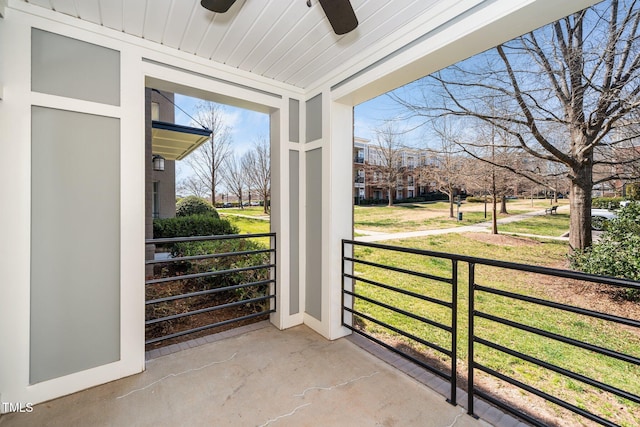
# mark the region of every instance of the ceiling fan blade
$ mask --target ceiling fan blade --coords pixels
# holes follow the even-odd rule
[[[335,33],[339,35],[345,34],[355,29],[358,25],[358,20],[352,7],[349,0],[318,0],[323,9]]]
[[[236,0],[201,0],[201,6],[213,12],[220,13],[224,13],[228,11],[230,7],[234,4]]]

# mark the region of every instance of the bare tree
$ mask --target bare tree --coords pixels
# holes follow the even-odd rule
[[[201,180],[194,176],[189,176],[178,183],[177,189],[180,194],[193,195],[202,198],[206,198],[210,196],[208,192],[209,190],[205,184]]]
[[[196,107],[195,118],[198,124],[205,126],[212,130],[212,134],[208,141],[201,146],[188,157],[188,162],[192,169],[196,177],[208,191],[211,196],[212,203],[215,204],[216,187],[222,183],[222,176],[221,172],[227,158],[231,152],[230,148],[231,138],[230,128],[224,122],[224,106],[208,101],[202,101]]]
[[[592,244],[590,207],[594,184],[622,177],[623,171],[618,167],[594,181],[594,164],[613,164],[603,153],[611,152],[623,142],[621,129],[638,124],[632,114],[640,105],[640,57],[639,40],[640,6],[636,0],[608,0],[503,44],[490,51],[423,79],[421,99],[398,94],[394,96],[411,114],[430,118],[451,115],[488,123],[510,134],[520,150],[536,158],[565,165],[571,185],[570,196],[571,219],[570,226],[570,244],[573,249],[584,249]],[[530,171],[520,171],[536,182],[541,181]],[[412,93],[418,92],[414,86]]]
[[[270,145],[268,140],[264,137],[259,137],[253,144],[252,149],[246,152],[242,159],[242,163],[243,169],[246,173],[247,181],[250,187],[257,190],[262,200],[265,214],[269,213],[270,179]]]
[[[454,198],[463,185],[464,178],[463,174],[464,152],[459,146],[456,133],[448,121],[442,120],[439,124],[434,124],[433,129],[437,137],[437,141],[424,151],[431,154],[430,166],[425,173],[435,185],[436,189],[448,196],[449,204],[449,217],[454,219]]]
[[[246,186],[246,174],[241,161],[235,153],[231,153],[225,160],[223,174],[223,182],[228,191],[238,198],[239,206],[244,210],[243,201],[243,197]]]
[[[375,142],[369,146],[369,162],[372,171],[378,178],[377,182],[387,190],[388,198],[388,206],[392,206],[394,198],[393,191],[398,185],[398,179],[402,177],[402,155],[403,145],[401,139],[401,134],[395,127],[392,122],[386,122],[375,130]]]

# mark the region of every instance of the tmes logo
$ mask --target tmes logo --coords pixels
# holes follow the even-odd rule
[[[33,412],[33,403],[29,403],[15,402],[17,403],[9,402],[0,402],[0,406],[2,410],[0,412],[5,413],[14,412],[25,413],[29,413]]]

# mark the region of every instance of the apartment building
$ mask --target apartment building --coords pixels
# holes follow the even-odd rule
[[[409,199],[419,197],[423,197],[436,190],[435,185],[429,178],[428,169],[433,167],[433,158],[427,153],[420,150],[407,148],[398,150],[390,156],[385,154],[383,149],[367,139],[359,137],[354,137],[353,159],[353,174],[354,180],[353,193],[354,203],[358,204],[364,201],[388,200],[389,184],[388,170],[386,166],[389,158],[396,163],[395,172],[391,178],[396,183],[392,186],[392,194],[393,200]]]

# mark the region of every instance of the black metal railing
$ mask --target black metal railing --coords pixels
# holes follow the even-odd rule
[[[549,315],[561,320],[563,313],[577,314],[585,319],[597,319],[604,322],[622,325],[640,330],[640,321],[607,313],[529,296],[477,283],[476,272],[478,266],[488,266],[511,275],[515,272],[531,273],[535,277],[566,279],[580,281],[582,286],[597,285],[605,285],[616,288],[633,289],[640,289],[640,284],[634,281],[598,276],[571,271],[474,258],[465,261],[469,263],[469,335],[468,344],[471,357],[468,366],[468,378],[470,389],[468,404],[468,414],[474,414],[473,396],[477,396],[537,426],[547,426],[543,421],[497,397],[477,386],[474,380],[476,369],[496,379],[509,384],[601,425],[608,426],[619,426],[616,422],[573,403],[526,383],[522,380],[509,375],[507,371],[500,371],[481,362],[478,357],[477,344],[508,357],[517,358],[550,374],[554,373],[565,379],[573,380],[616,398],[626,399],[632,404],[640,404],[640,396],[603,381],[581,374],[578,370],[560,366],[541,359],[536,350],[526,352],[516,350],[517,343],[504,344],[478,333],[476,325],[479,318],[496,327],[511,328],[517,331],[523,340],[533,337],[542,337],[547,341],[549,346],[565,345],[573,350],[574,357],[585,357],[587,353],[603,356],[602,367],[615,360],[626,365],[626,371],[633,372],[633,366],[640,366],[640,347],[637,354],[633,355],[595,344],[584,339],[573,337],[566,332],[554,331],[527,324],[526,319],[513,319],[478,309],[478,299],[490,297],[500,297],[513,304],[519,302],[549,308]],[[583,386],[572,386],[578,390]]]
[[[355,183],[363,183],[365,182],[365,178],[362,176],[356,176],[354,180]]]
[[[145,282],[146,296],[146,333],[145,344],[148,345],[189,335],[238,322],[254,321],[275,312],[276,254],[276,233],[230,235],[151,239],[146,240],[146,244],[165,249],[157,259],[147,260],[146,265],[154,271]]]
[[[364,156],[355,156],[354,159],[354,163],[364,164]]]
[[[405,258],[409,254],[445,260],[451,263],[451,284],[457,284],[458,268],[468,271],[468,304],[459,307],[458,317],[468,317],[467,366],[468,413],[474,416],[474,397],[478,397],[537,426],[546,426],[545,422],[500,394],[497,387],[481,386],[476,377],[477,373],[545,400],[596,423],[607,426],[617,426],[615,419],[608,419],[607,414],[597,413],[586,405],[570,401],[571,392],[578,402],[582,386],[587,387],[609,396],[620,405],[629,407],[629,412],[635,412],[640,404],[640,395],[602,378],[592,378],[574,367],[574,361],[559,363],[554,360],[544,360],[544,351],[556,351],[559,346],[570,350],[566,354],[601,365],[595,372],[607,371],[610,364],[623,365],[617,368],[626,375],[637,378],[640,371],[640,346],[631,347],[633,354],[603,345],[596,336],[570,336],[575,331],[566,325],[557,330],[536,323],[540,319],[529,319],[528,305],[543,307],[552,324],[598,322],[608,325],[620,325],[636,334],[640,333],[640,320],[530,296],[498,284],[501,278],[513,278],[517,275],[524,275],[532,287],[541,281],[575,281],[583,290],[585,286],[605,286],[609,289],[631,290],[637,292],[640,288],[639,282],[587,274],[571,271],[487,259],[347,240],[343,240],[343,325],[396,352],[395,348],[357,326],[358,317],[385,327],[397,334],[407,336],[401,329],[369,316],[361,316],[358,308],[364,302],[373,303],[373,299],[358,292],[359,283],[382,287],[396,291],[394,287],[366,278],[362,272],[354,271],[354,266],[359,265],[384,269],[404,274],[413,274],[448,283],[449,278],[434,277],[424,271],[419,273],[366,260],[366,252],[361,258],[351,254],[356,247],[398,252]],[[537,369],[541,376],[557,375],[555,382],[570,381],[573,385],[562,390],[570,396],[566,398],[538,388],[512,372],[507,361],[519,360]],[[453,289],[451,327],[451,359],[454,366],[456,358],[456,299],[466,297],[457,295],[457,289]],[[374,301],[379,305],[406,316],[405,310],[385,301]],[[512,311],[496,311],[488,302],[497,300]],[[451,378],[451,403],[455,403],[455,379]],[[433,372],[438,369],[419,360],[420,365]],[[491,364],[483,360],[490,351],[494,354]],[[355,318],[345,319],[345,314],[353,314]],[[495,366],[495,357],[504,362]],[[479,280],[479,269],[486,269]],[[416,363],[416,358],[403,355]],[[456,374],[453,366],[451,376]]]
[[[364,336],[448,381],[451,385],[448,401],[453,405],[457,404],[456,391],[457,375],[456,371],[457,359],[457,288],[458,284],[456,260],[451,260],[450,276],[445,277],[373,262],[358,258],[353,255],[353,246],[361,246],[402,252],[415,255],[430,256],[424,251],[406,248],[400,248],[377,244],[343,240],[342,256],[343,262],[343,278],[352,281],[348,283],[343,279],[343,315],[342,324],[354,332]],[[361,320],[365,320],[382,327],[409,340],[410,342],[417,343],[445,356],[449,361],[448,370],[435,366],[396,346],[390,345],[368,333],[364,328],[354,327],[353,320],[345,321],[345,312]],[[354,274],[353,265],[363,265],[431,282],[442,283],[449,287],[451,298],[447,300],[410,290],[397,284],[384,283]],[[449,336],[449,348],[403,328],[384,321],[365,311],[355,308],[354,300],[362,301],[423,325],[442,331]],[[411,309],[411,300],[423,301],[445,308],[449,313],[449,324],[428,317]],[[405,307],[395,306],[375,297],[366,295],[359,290],[358,282],[376,289],[383,289],[393,294],[407,297]],[[352,298],[351,304],[344,304],[344,297]],[[345,262],[349,264],[351,268],[346,268]]]

